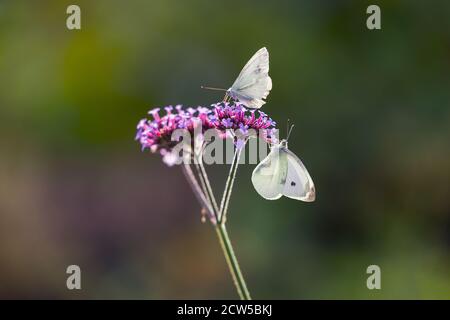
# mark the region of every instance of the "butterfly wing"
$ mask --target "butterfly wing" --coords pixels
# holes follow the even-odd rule
[[[238,100],[249,108],[259,108],[267,102],[264,101],[272,88],[272,80],[268,74],[269,70],[269,54],[266,48],[264,46],[254,54],[244,67],[230,89],[228,90],[232,98]]]
[[[257,165],[252,174],[251,180],[256,191],[264,198],[270,200],[275,200],[280,198],[283,193],[283,189],[286,179],[288,168],[287,157],[286,153],[279,152],[280,148],[277,146],[272,148],[272,149],[268,156]]]
[[[280,153],[286,154],[287,166],[287,177],[283,189],[282,193],[287,197],[307,202],[311,202],[315,200],[315,189],[314,184],[306,168],[298,157],[294,153],[287,149],[287,147],[282,147]]]

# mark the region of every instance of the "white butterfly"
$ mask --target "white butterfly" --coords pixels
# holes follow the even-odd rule
[[[252,174],[252,183],[257,192],[264,198],[270,200],[274,200],[279,199],[283,195],[290,198],[300,200],[307,202],[311,202],[315,200],[315,188],[312,180],[307,170],[299,158],[287,148],[287,140],[282,140],[279,144],[272,146],[269,155],[257,165]]]
[[[240,102],[250,108],[259,108],[267,102],[264,101],[272,88],[272,80],[268,74],[269,70],[269,54],[266,48],[264,47],[255,53],[243,68],[239,75],[231,87],[226,92],[224,101],[227,101],[229,97]],[[205,87],[201,87],[206,89],[221,90],[226,90],[217,88]]]

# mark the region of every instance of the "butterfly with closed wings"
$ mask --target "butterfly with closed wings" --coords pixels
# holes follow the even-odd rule
[[[268,74],[269,70],[269,54],[266,48],[264,46],[254,54],[244,67],[233,84],[228,90],[201,86],[205,89],[220,90],[226,91],[224,101],[228,101],[229,98],[240,102],[248,108],[258,109],[267,102],[263,99],[266,99],[272,88],[272,80]]]
[[[261,161],[253,171],[251,180],[256,191],[264,198],[268,200],[275,200],[281,198],[283,195],[290,198],[307,202],[311,202],[315,200],[315,189],[314,184],[306,168],[298,157],[288,149],[288,144],[287,140],[281,140],[278,144],[272,145],[269,155]]]

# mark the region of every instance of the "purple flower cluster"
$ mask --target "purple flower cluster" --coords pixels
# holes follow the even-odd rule
[[[136,140],[140,142],[143,150],[148,148],[153,152],[160,151],[164,156],[178,141],[171,141],[171,137],[173,132],[178,129],[184,129],[188,130],[192,133],[195,127],[201,124],[203,132],[209,129],[215,129],[223,133],[222,137],[227,137],[227,130],[239,130],[244,136],[248,134],[249,130],[253,129],[258,132],[263,129],[263,137],[267,142],[271,142],[275,137],[274,132],[276,124],[273,120],[262,111],[246,108],[239,102],[222,102],[211,105],[211,108],[200,107],[184,109],[181,105],[164,107],[165,115],[160,114],[161,108],[156,108],[148,112],[150,113],[153,119],[143,119],[138,123],[137,128]]]
[[[208,113],[208,119],[213,128],[223,131],[227,129],[231,129],[235,130],[240,129],[244,135],[250,129],[258,130],[263,129],[274,129],[277,123],[271,119],[267,114],[259,110],[245,108],[243,104],[236,102],[229,103],[227,102],[221,102],[213,105],[212,104],[213,110]],[[254,114],[258,111],[258,115]]]

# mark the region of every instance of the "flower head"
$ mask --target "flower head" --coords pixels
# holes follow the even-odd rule
[[[165,151],[170,150],[178,141],[171,141],[172,133],[178,129],[185,129],[192,131],[195,125],[195,121],[198,120],[198,116],[193,115],[197,110],[190,108],[184,111],[181,105],[177,105],[175,108],[176,112],[173,112],[173,107],[169,106],[165,107],[166,114],[162,116],[159,113],[161,109],[157,108],[153,109],[148,113],[152,115],[152,119],[143,119],[138,123],[137,128],[136,140],[138,140],[142,146],[143,150],[147,148],[153,151],[160,151],[162,155],[165,155]]]
[[[236,142],[237,147],[242,147],[244,138],[250,135],[250,128],[257,132],[263,130],[262,138],[272,144],[275,136],[276,124],[267,114],[253,109],[249,110],[242,104],[238,102],[219,102],[208,108],[200,106],[196,108],[190,107],[185,109],[180,105],[174,106],[167,106],[163,108],[154,108],[148,112],[153,118],[140,120],[137,126],[136,140],[140,142],[143,150],[149,148],[152,152],[159,151],[164,157],[178,142],[171,139],[173,132],[178,129],[186,129],[192,134],[196,125],[201,125],[201,133],[209,129],[215,129],[219,131],[220,137],[225,138],[230,137],[230,130],[238,132],[240,135]],[[166,114],[162,115],[160,110],[165,110]]]
[[[212,117],[217,121],[214,121],[215,128],[220,130],[229,129],[241,129],[245,128],[246,130],[251,129],[257,130],[275,128],[275,122],[263,112],[258,112],[258,116],[254,114],[257,111],[253,109],[249,110],[240,102],[229,103],[221,102],[212,105],[213,109]]]

